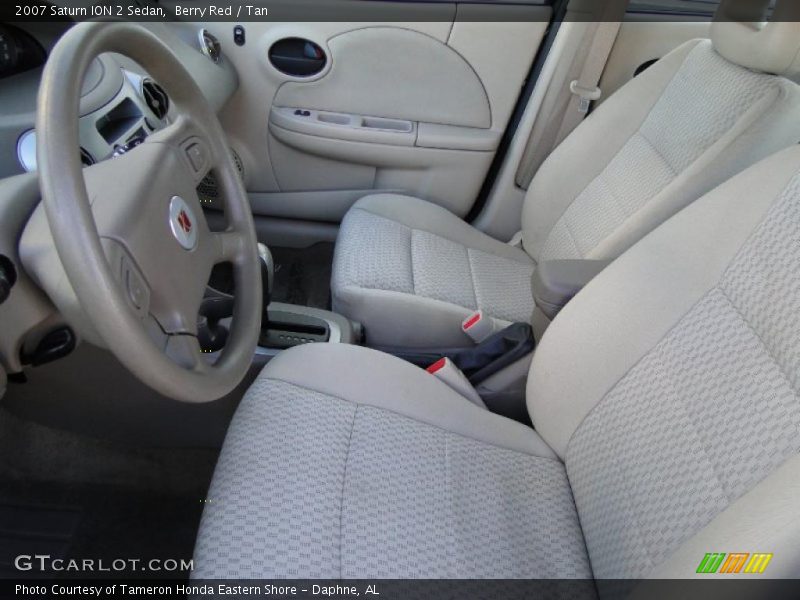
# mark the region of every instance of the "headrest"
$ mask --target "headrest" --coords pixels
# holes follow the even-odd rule
[[[796,81],[800,81],[800,2],[796,0],[777,0],[770,21],[766,20],[771,0],[722,0],[712,23],[711,38],[716,51],[731,62],[756,71],[785,76]]]

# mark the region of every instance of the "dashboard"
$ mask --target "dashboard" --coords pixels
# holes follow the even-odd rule
[[[150,78],[123,68],[110,57],[101,57],[91,65],[84,84],[82,106],[101,85],[105,87],[104,94],[112,99],[97,110],[90,111],[79,118],[80,154],[83,165],[89,166],[107,158],[120,155],[134,148],[145,140],[147,136],[166,125],[170,106],[169,97],[163,88]],[[29,129],[20,135],[17,142],[17,157],[22,168],[29,172],[36,171],[36,129]]]
[[[170,119],[170,100],[163,87],[143,72],[139,66],[121,55],[107,54],[96,59],[90,67],[83,83],[79,121],[80,147],[75,149],[86,166],[121,154],[135,147],[149,135],[167,125]],[[0,178],[36,171],[35,108],[42,71],[49,51],[70,24],[38,23],[24,28],[0,24]],[[169,44],[206,94],[212,106],[219,109],[235,90],[238,84],[236,73],[219,51],[219,42],[209,38],[209,32],[188,24],[174,23],[170,24],[149,24],[148,28]]]

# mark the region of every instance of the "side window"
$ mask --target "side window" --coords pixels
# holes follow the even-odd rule
[[[721,0],[632,0],[627,12],[636,13],[666,15],[670,15],[682,17],[711,18],[714,14]],[[769,8],[770,14],[775,4],[776,0],[771,0]]]
[[[659,14],[692,17],[712,17],[719,4],[719,0],[633,0],[629,6],[628,11],[632,13]]]

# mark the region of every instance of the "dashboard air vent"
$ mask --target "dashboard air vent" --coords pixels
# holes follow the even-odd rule
[[[81,161],[83,165],[87,167],[95,164],[96,162],[95,158],[88,152],[85,148],[81,147],[80,150]]]
[[[221,57],[221,45],[218,39],[206,29],[201,29],[199,33],[199,41],[201,52],[207,56],[213,63],[218,63]]]
[[[158,119],[163,120],[166,116],[168,112],[170,104],[169,97],[161,86],[151,79],[145,79],[142,83],[142,94],[148,107]]]

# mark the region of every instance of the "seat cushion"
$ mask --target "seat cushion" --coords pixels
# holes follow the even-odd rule
[[[194,578],[278,578],[282,577],[359,578],[589,578],[591,573],[564,466],[532,429],[476,407],[424,371],[380,352],[350,346],[325,344],[301,347],[283,353],[266,368],[244,399],[232,423],[213,480],[194,555]]]
[[[381,194],[366,197],[357,202],[344,219],[336,246],[332,282],[334,310],[365,324],[368,343],[373,346],[438,347],[471,345],[471,341],[461,330],[460,325],[464,318],[477,309],[507,323],[530,320],[534,308],[530,283],[535,264],[525,252],[481,233],[441,207],[416,198],[392,194]]]

